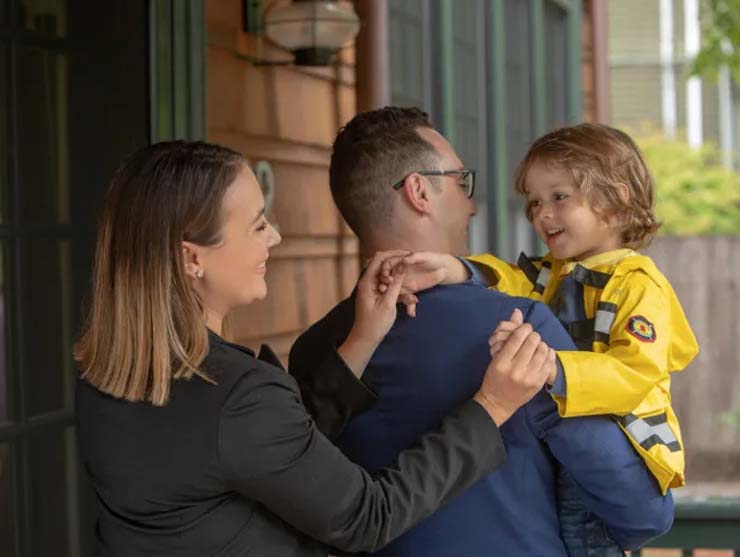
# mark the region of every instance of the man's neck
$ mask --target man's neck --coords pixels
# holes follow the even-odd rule
[[[361,242],[360,247],[361,261],[366,261],[379,251],[400,250],[407,250],[415,252],[422,251],[431,251],[445,253],[449,252],[449,247],[437,241],[416,236],[412,237],[407,236],[394,239],[377,239]]]

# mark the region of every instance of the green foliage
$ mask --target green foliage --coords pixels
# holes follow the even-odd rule
[[[733,427],[740,428],[740,401],[738,401],[732,410],[728,412],[721,415],[721,421],[727,425]]]
[[[721,166],[719,151],[713,145],[707,145],[700,149],[691,149],[685,142],[666,140],[662,135],[652,134],[636,138],[642,150],[656,182],[656,214],[662,225],[660,233],[666,235],[740,235],[740,175]]]
[[[740,84],[740,0],[703,0],[701,14],[701,45],[700,50],[692,65],[691,73],[712,79],[716,79],[718,71],[721,66],[726,65],[730,70],[736,83]]]

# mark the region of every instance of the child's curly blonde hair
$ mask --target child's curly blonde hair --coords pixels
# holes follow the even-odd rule
[[[552,165],[570,172],[576,185],[596,214],[606,221],[615,216],[620,222],[623,246],[636,249],[648,246],[660,226],[654,215],[654,182],[641,153],[635,143],[626,133],[606,125],[585,123],[554,130],[535,141],[518,167],[515,179],[515,188],[518,193],[526,195],[526,176],[532,165],[538,163]],[[627,185],[630,199],[624,200],[620,194],[620,184]],[[527,216],[531,221],[531,213],[528,209]]]

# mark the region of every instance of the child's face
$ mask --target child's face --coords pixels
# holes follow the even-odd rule
[[[537,161],[528,170],[525,181],[527,205],[531,211],[533,225],[536,232],[545,243],[554,258],[566,260],[577,260],[622,247],[620,230],[611,223],[606,222],[596,215],[574,182],[572,175],[561,168]]]

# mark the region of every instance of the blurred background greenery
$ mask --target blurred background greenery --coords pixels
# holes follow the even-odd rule
[[[633,134],[645,157],[656,181],[656,213],[662,225],[659,233],[665,235],[740,235],[740,174],[723,166],[720,151],[711,143],[705,143],[700,149],[692,149],[685,141],[666,139],[661,132],[644,129]]]

